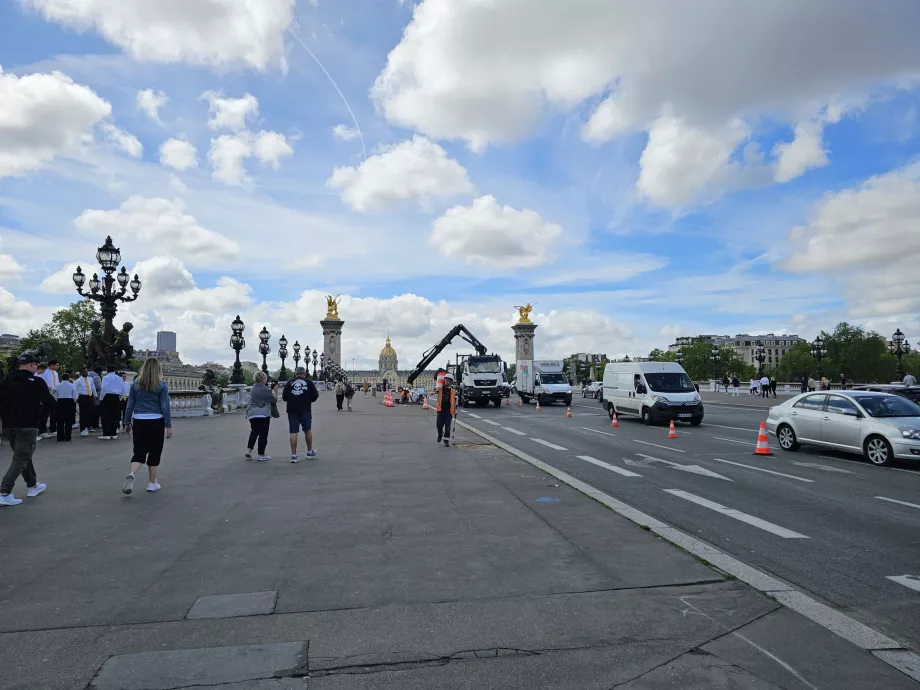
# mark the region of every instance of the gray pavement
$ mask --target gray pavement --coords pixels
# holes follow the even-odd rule
[[[289,464],[284,419],[272,423],[269,463],[246,462],[242,456],[248,426],[240,414],[178,420],[161,469],[161,493],[119,493],[130,453],[130,439],[41,443],[35,461],[48,492],[0,513],[0,688],[157,690],[206,686],[242,690],[369,688],[915,688],[917,684],[877,658],[620,517],[600,504],[463,429],[450,450],[434,444],[433,417],[418,407],[386,409],[375,399],[356,398],[355,413],[335,412],[331,394],[322,394],[314,414],[318,459]],[[522,425],[519,410],[490,408],[480,415],[502,415],[504,423]],[[532,422],[556,428],[549,416]]]

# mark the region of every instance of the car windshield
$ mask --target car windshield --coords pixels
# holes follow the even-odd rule
[[[696,390],[689,376],[685,373],[646,373],[645,378],[651,391],[666,393],[669,392],[674,393],[695,392]]]
[[[896,395],[888,395],[884,396],[852,396],[856,401],[863,407],[869,416],[877,418],[902,417],[920,417],[920,405]]]
[[[566,384],[569,382],[562,373],[540,373],[541,381],[544,384]]]
[[[470,373],[476,374],[495,373],[502,373],[501,361],[495,360],[475,361],[471,359],[468,363]]]

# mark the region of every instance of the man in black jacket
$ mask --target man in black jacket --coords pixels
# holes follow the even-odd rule
[[[288,381],[282,393],[282,398],[287,404],[287,413],[289,424],[291,455],[291,463],[298,463],[297,447],[299,431],[303,429],[307,446],[306,458],[314,458],[318,453],[313,447],[312,424],[312,403],[318,399],[319,393],[312,381],[306,379],[306,370],[303,366],[295,369],[295,378]]]
[[[0,506],[12,506],[21,503],[12,493],[15,482],[21,475],[27,484],[29,497],[37,496],[46,489],[46,484],[38,482],[32,459],[37,442],[38,431],[44,408],[53,404],[54,400],[45,382],[34,376],[38,364],[35,355],[30,352],[23,352],[18,359],[19,369],[4,379],[0,385],[0,413],[2,417],[4,437],[9,441],[13,455],[10,466],[0,484]]]

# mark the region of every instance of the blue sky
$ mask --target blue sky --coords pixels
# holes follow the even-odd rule
[[[885,10],[855,2],[785,0],[741,7],[714,0],[679,9],[660,1],[633,6],[574,0],[563,10],[552,0],[307,1],[145,3],[141,0],[15,0],[0,6],[0,331],[23,333],[75,298],[69,276],[76,264],[91,267],[95,248],[110,233],[145,284],[140,300],[119,313],[134,322],[138,345],[152,345],[157,328],[176,330],[186,361],[229,360],[229,322],[238,312],[250,326],[316,346],[326,293],[342,294],[346,358],[370,367],[389,331],[406,367],[457,322],[465,323],[490,347],[510,357],[515,304],[534,302],[540,356],[562,356],[579,350],[639,355],[685,334],[784,331],[810,338],[844,318],[890,334],[898,326],[914,341],[920,336],[920,171],[919,6],[908,0],[884,0]]]

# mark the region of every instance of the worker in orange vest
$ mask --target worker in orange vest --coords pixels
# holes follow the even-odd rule
[[[456,390],[453,388],[454,376],[447,372],[443,378],[443,385],[437,393],[436,418],[437,431],[438,433],[437,442],[439,443],[443,440],[444,447],[449,447],[452,421],[456,414]]]

